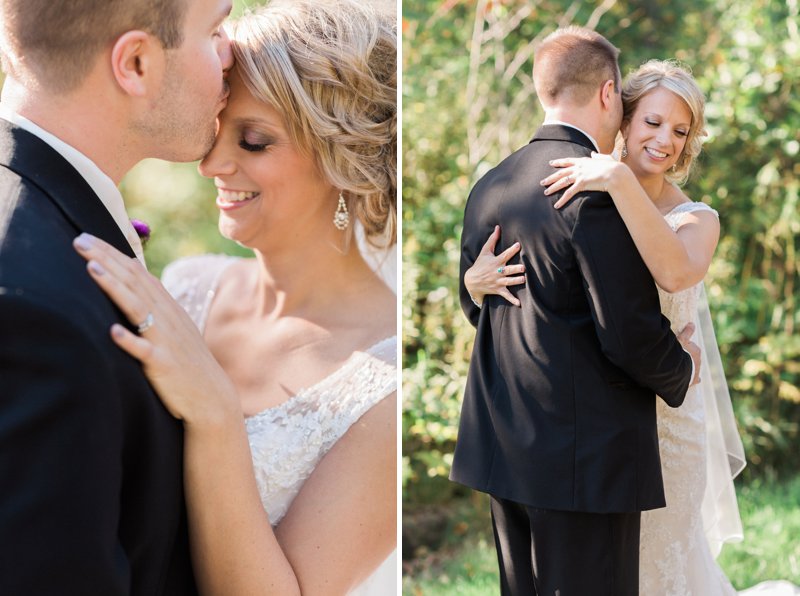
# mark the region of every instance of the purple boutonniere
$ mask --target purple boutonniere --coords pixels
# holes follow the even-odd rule
[[[148,224],[141,220],[132,218],[130,221],[140,239],[143,246],[146,244],[149,239],[151,234],[151,230]]]

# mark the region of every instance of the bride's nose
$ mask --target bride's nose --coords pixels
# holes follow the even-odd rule
[[[670,136],[671,132],[667,128],[662,126],[658,130],[656,134],[656,139],[659,144],[663,146],[667,145],[670,141]]]
[[[230,175],[236,171],[236,165],[230,152],[226,151],[224,141],[219,134],[212,148],[208,154],[202,159],[198,166],[198,171],[203,177],[212,178],[222,175]]]

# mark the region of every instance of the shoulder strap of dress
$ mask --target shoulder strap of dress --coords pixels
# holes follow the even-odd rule
[[[388,337],[378,342],[368,349],[367,353],[386,362],[395,366],[397,365],[397,335]]]
[[[168,265],[162,273],[162,283],[179,304],[184,308],[201,331],[203,331],[210,306],[222,275],[226,268],[239,259],[224,255],[207,254],[193,257],[183,258]]]
[[[714,214],[718,219],[719,215],[717,211],[706,204],[701,202],[687,202],[679,205],[667,215],[675,215],[688,213],[702,211],[708,211]]]

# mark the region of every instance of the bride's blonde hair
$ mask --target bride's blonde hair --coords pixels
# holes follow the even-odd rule
[[[396,241],[397,116],[396,111],[396,30],[394,15],[374,9],[369,3],[352,0],[277,0],[239,20],[232,28],[232,45],[237,68],[252,96],[278,110],[294,144],[301,150],[313,156],[319,168],[330,183],[341,190],[350,210],[359,218],[369,239],[376,245],[388,246]]]
[[[623,112],[623,122],[630,122],[640,100],[654,89],[660,86],[674,93],[684,101],[691,112],[692,120],[686,139],[685,146],[674,167],[666,172],[665,177],[672,182],[683,184],[688,178],[696,157],[700,154],[705,133],[705,97],[688,68],[674,60],[650,60],[639,67],[626,78],[622,90]]]

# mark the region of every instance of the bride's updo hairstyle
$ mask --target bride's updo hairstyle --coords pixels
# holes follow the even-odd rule
[[[665,176],[669,181],[679,184],[684,183],[688,178],[695,159],[700,154],[705,132],[705,97],[689,70],[676,61],[670,60],[650,60],[642,65],[628,76],[623,85],[622,95],[623,105],[623,123],[629,123],[641,99],[654,89],[660,86],[674,93],[684,101],[692,114],[692,119],[684,148],[675,165],[666,172]]]
[[[352,0],[275,0],[265,7],[248,14],[233,25],[231,38],[237,68],[252,95],[278,111],[293,142],[300,150],[312,156],[328,181],[343,192],[350,213],[356,215],[364,226],[368,238],[376,245],[387,246],[396,242],[397,115],[396,104],[396,28],[393,14],[377,11],[369,3]],[[334,202],[331,206],[331,219],[337,207]]]

